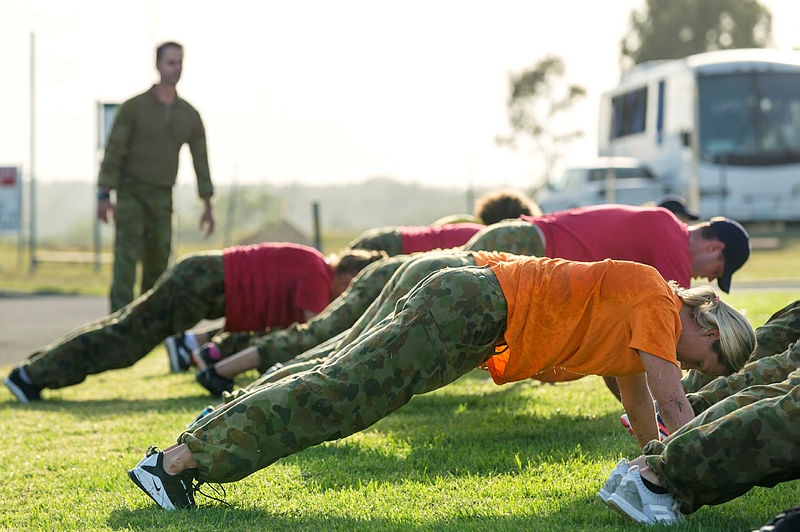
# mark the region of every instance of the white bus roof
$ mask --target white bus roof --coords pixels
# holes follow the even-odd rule
[[[697,54],[680,59],[648,61],[632,68],[622,74],[619,85],[629,86],[644,81],[653,77],[687,69],[702,73],[727,72],[742,70],[751,71],[755,70],[770,71],[795,71],[800,70],[800,51],[776,49],[752,48],[713,51]]]

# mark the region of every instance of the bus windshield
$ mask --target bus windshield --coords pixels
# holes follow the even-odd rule
[[[743,166],[784,164],[800,162],[800,73],[754,72],[741,72],[728,74],[702,75],[698,77],[699,113],[699,142],[700,158],[708,162]]]

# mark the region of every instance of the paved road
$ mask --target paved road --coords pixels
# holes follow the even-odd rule
[[[31,295],[15,295],[1,294],[0,299],[0,366],[15,364],[25,358],[33,349],[38,349],[77,327],[106,315],[109,309],[108,298],[99,296]]]
[[[26,295],[0,293],[0,366],[15,364],[27,357],[30,352],[43,346],[79,326],[104,316],[108,311],[108,301],[106,297],[94,296],[52,295]],[[792,281],[783,282],[767,281],[748,283],[734,281],[734,290],[800,290],[800,280]]]
[[[32,351],[39,349],[76,328],[107,315],[109,308],[108,297],[100,296],[70,295],[33,295],[0,292],[0,366],[13,365],[25,359]],[[197,327],[221,326],[221,321],[202,321]]]

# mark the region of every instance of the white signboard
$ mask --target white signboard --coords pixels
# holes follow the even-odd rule
[[[120,104],[116,103],[102,102],[97,102],[97,108],[98,128],[97,132],[98,148],[100,152],[104,151],[113,123],[119,108]]]
[[[22,200],[20,172],[18,167],[12,166],[0,166],[0,232],[19,232],[21,229],[21,206]]]

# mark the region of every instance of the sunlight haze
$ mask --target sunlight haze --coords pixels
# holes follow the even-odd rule
[[[96,180],[96,102],[121,102],[158,80],[153,60],[156,43],[175,39],[185,46],[184,72],[177,91],[201,112],[207,131],[212,177],[215,183],[306,184],[351,183],[378,176],[438,186],[498,185],[529,187],[542,177],[539,162],[534,156],[515,154],[495,145],[495,135],[507,133],[506,103],[509,73],[522,72],[550,53],[561,57],[566,65],[565,80],[586,87],[589,96],[575,107],[570,120],[586,134],[568,153],[571,161],[595,156],[597,104],[600,93],[614,85],[619,76],[619,43],[628,27],[629,13],[643,4],[637,0],[566,0],[551,2],[529,0],[376,2],[366,0],[275,2],[183,0],[115,1],[5,0],[0,25],[1,59],[4,84],[0,107],[0,165],[21,165],[26,179],[30,177],[30,41],[35,35],[35,119],[34,170],[37,181]],[[795,0],[762,1],[772,11],[775,46],[783,48],[800,47],[800,3]],[[192,182],[194,178],[188,154],[184,152],[179,181]]]

